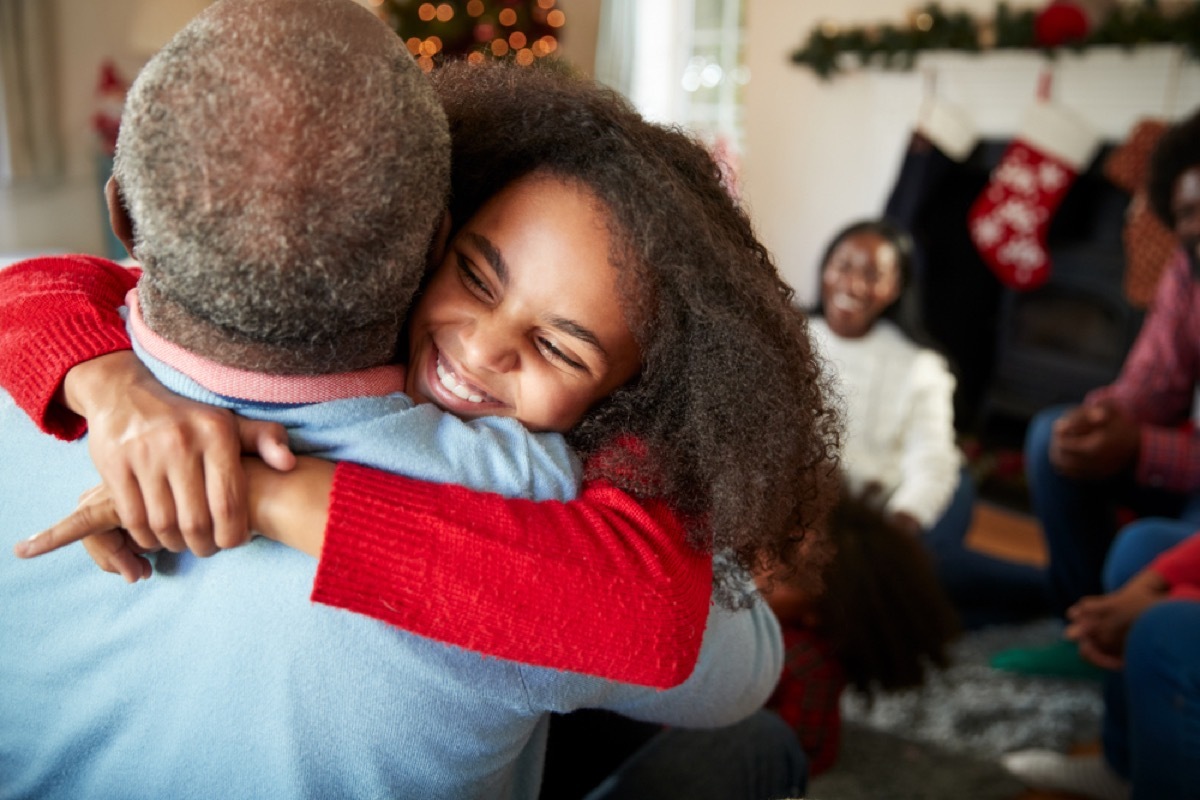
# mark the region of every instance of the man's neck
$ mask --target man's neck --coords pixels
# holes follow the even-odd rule
[[[139,286],[142,317],[147,327],[159,336],[203,358],[238,369],[274,374],[315,375],[368,369],[388,363],[393,355],[398,333],[390,323],[350,331],[331,343],[290,342],[282,345],[252,341],[198,317],[174,300],[157,291],[144,279]]]

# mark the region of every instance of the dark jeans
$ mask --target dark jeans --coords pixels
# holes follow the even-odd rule
[[[642,800],[646,798],[692,800],[777,800],[802,796],[807,786],[807,761],[793,730],[773,712],[761,711],[735,725],[711,730],[666,729],[649,741],[587,796],[588,800]]]
[[[1102,734],[1105,757],[1114,770],[1131,781],[1131,800],[1200,799],[1200,702],[1200,601],[1168,599],[1149,608],[1134,623],[1127,636],[1124,669],[1105,675],[1105,713]],[[1195,523],[1149,518],[1132,524],[1121,530],[1112,547],[1104,569],[1105,590],[1114,591],[1149,564],[1159,554],[1196,532]]]
[[[989,624],[1013,623],[1051,614],[1052,610],[1047,576],[1043,569],[973,551],[965,547],[965,539],[971,524],[976,497],[975,487],[968,470],[962,469],[959,484],[947,509],[942,516],[923,536],[923,540],[934,561],[940,582],[957,609],[965,627],[972,630]]]
[[[1129,472],[1104,480],[1080,480],[1061,475],[1048,460],[1053,423],[1070,407],[1060,406],[1040,412],[1028,427],[1025,445],[1025,463],[1034,510],[1044,532],[1049,553],[1049,579],[1056,612],[1061,613],[1083,596],[1102,593],[1101,577],[1107,553],[1119,526],[1118,509],[1124,508],[1138,516],[1160,516],[1200,524],[1200,494],[1173,493],[1136,484]]]

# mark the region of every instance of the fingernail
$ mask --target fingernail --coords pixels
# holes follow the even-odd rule
[[[34,543],[44,534],[38,533],[25,540],[19,542],[14,545],[14,553],[19,557],[26,557],[32,552]]]

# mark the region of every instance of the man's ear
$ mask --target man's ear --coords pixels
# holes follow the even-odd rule
[[[109,218],[110,227],[117,238],[122,242],[129,254],[133,255],[134,245],[133,224],[127,210],[116,177],[111,175],[105,186],[105,195]]]
[[[429,258],[431,266],[436,266],[444,259],[452,226],[450,213],[447,211],[443,216],[440,224],[430,248]]]

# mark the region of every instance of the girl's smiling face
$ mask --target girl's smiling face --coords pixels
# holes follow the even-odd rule
[[[610,238],[599,201],[583,187],[553,176],[535,174],[519,179],[492,197],[457,233],[415,307],[410,320],[407,392],[418,402],[430,402],[459,417],[512,416],[532,430],[564,432],[575,426],[591,407],[633,378],[640,369],[640,352],[620,305],[617,269],[609,262]]]

